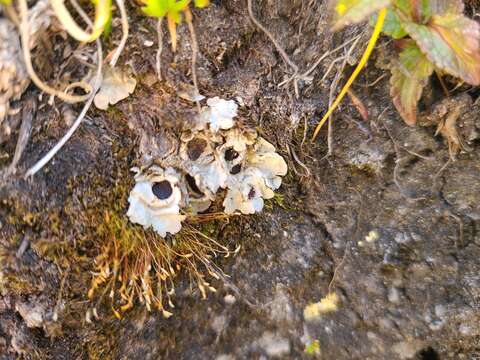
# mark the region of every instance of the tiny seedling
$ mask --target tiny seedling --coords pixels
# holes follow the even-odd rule
[[[463,1],[459,0],[446,1],[442,0],[336,0],[335,5],[336,21],[333,29],[338,30],[345,26],[363,21],[379,11],[378,16],[373,16],[375,29],[365,53],[354,72],[337,98],[315,129],[314,139],[322,126],[338,105],[360,71],[365,65],[378,38],[378,33],[382,32],[395,40],[400,55],[391,68],[390,93],[395,107],[408,125],[415,125],[417,116],[417,104],[432,73],[451,75],[466,83],[473,85],[480,85],[480,25],[475,21],[463,15],[464,7]]]
[[[189,8],[190,0],[146,0],[145,2],[146,6],[141,9],[149,16],[156,17],[160,19],[167,18],[167,22],[172,44],[172,50],[176,52],[177,38],[176,26],[182,22],[182,12],[185,13],[188,21]],[[201,8],[208,6],[210,0],[195,0],[194,3],[196,7]]]

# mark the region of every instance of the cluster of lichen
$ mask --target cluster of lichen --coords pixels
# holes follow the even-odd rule
[[[230,256],[240,248],[232,250],[213,239],[219,234],[211,231],[213,225],[219,222],[228,221],[227,217],[220,213],[190,217],[181,231],[173,237],[164,239],[153,231],[131,223],[125,213],[128,193],[132,179],[119,174],[117,183],[94,208],[86,209],[85,213],[91,240],[90,245],[94,247],[96,255],[95,259],[90,258],[91,283],[86,295],[91,301],[85,317],[90,321],[95,320],[102,305],[107,305],[117,318],[121,318],[124,312],[133,307],[134,303],[141,303],[149,310],[157,309],[166,317],[171,316],[174,305],[175,279],[182,274],[199,289],[202,297],[215,290],[208,279],[218,279],[225,275],[215,264],[214,257]],[[98,194],[99,188],[95,187],[88,190]],[[87,198],[96,196],[93,194],[86,194]],[[125,166],[119,172],[128,171]],[[121,159],[125,154],[120,154]]]

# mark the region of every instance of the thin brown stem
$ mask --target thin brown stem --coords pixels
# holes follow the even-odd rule
[[[158,49],[156,55],[156,69],[158,80],[160,81],[162,80],[161,69],[161,57],[163,49],[163,30],[162,32],[163,17],[162,17],[158,19],[157,26],[158,47]]]
[[[191,60],[191,66],[192,78],[194,86],[195,92],[195,100],[199,113],[201,110],[200,104],[198,99],[199,97],[199,91],[197,77],[196,67],[198,52],[198,44],[196,35],[195,30],[193,24],[193,19],[192,14],[189,8],[186,8],[185,12],[186,22],[187,22],[191,38],[192,55]]]
[[[271,33],[265,28],[255,16],[253,8],[252,0],[247,0],[248,11],[250,18],[255,25],[262,31],[263,31],[272,42],[277,50],[280,54],[285,62],[287,64],[291,67],[294,73],[290,78],[286,80],[287,84],[290,80],[294,81],[294,85],[295,91],[297,98],[299,97],[298,82],[297,75],[299,71],[298,67],[290,58],[286,52]]]

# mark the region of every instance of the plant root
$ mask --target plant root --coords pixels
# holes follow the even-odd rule
[[[75,103],[82,102],[88,99],[91,94],[82,95],[82,96],[71,95],[63,91],[61,91],[51,87],[43,82],[37,75],[32,65],[30,47],[30,29],[28,15],[28,6],[26,0],[19,0],[20,27],[19,28],[21,39],[22,48],[25,65],[29,76],[34,83],[39,89],[48,94],[59,98],[68,103]]]
[[[101,42],[98,37],[96,40],[98,62],[96,75],[95,75],[93,88],[90,94],[80,113],[70,129],[50,151],[27,171],[24,176],[25,179],[34,175],[48,163],[72,136],[80,125],[91,106],[95,96],[101,86],[102,78],[102,72],[103,54]],[[82,17],[89,26],[93,26],[90,20],[83,10],[79,12]],[[19,0],[22,2],[26,2],[26,0]],[[77,0],[71,0],[75,2]]]
[[[163,49],[163,34],[162,27],[163,19],[162,17],[158,19],[157,24],[157,29],[158,45],[158,49],[156,53],[156,67],[157,77],[159,81],[162,81],[161,66],[161,57]]]
[[[110,67],[114,68],[126,44],[128,38],[129,32],[129,28],[128,19],[125,6],[124,0],[115,0],[120,12],[121,17],[122,37],[119,44],[114,53],[110,61]]]
[[[193,21],[192,14],[189,8],[184,11],[185,13],[186,22],[188,26],[191,38],[192,55],[191,60],[191,66],[192,78],[195,91],[195,100],[197,107],[198,112],[200,113],[201,107],[198,98],[199,94],[199,90],[197,77],[196,66],[198,54],[198,44],[195,30],[193,25]]]
[[[271,33],[265,28],[255,16],[253,8],[252,0],[247,0],[248,11],[250,18],[255,25],[271,40],[275,47],[282,57],[285,63],[291,67],[294,73],[291,78],[286,81],[294,80],[294,84],[295,92],[298,99],[299,96],[299,92],[298,88],[297,75],[299,71],[298,67],[290,58],[286,52]],[[281,84],[278,85],[281,86]]]
[[[4,174],[4,178],[16,173],[16,169],[19,162],[28,142],[30,135],[32,126],[32,122],[35,116],[37,108],[36,98],[33,95],[26,100],[26,104],[23,106],[22,113],[22,122],[14,154],[13,159],[6,171],[6,174]]]

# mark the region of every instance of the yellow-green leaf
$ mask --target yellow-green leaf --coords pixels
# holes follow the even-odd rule
[[[318,340],[314,340],[314,341],[308,343],[305,347],[305,348],[304,352],[309,355],[316,356],[317,356],[321,354],[320,342]]]
[[[146,5],[142,9],[144,13],[150,16],[157,17],[161,18],[162,17],[168,16],[173,19],[175,19],[176,24],[181,21],[181,17],[180,12],[184,10],[189,6],[190,0],[147,0]]]
[[[360,22],[365,20],[375,12],[384,8],[390,5],[391,0],[339,0],[335,2],[336,21],[335,19],[334,31],[351,24]]]
[[[211,0],[195,0],[194,3],[197,8],[203,8],[209,5],[210,1]]]
[[[112,22],[112,5],[111,1],[108,1],[108,15],[105,24],[103,34],[103,35],[106,40],[109,36],[111,32]],[[91,0],[92,4],[96,6],[98,4],[98,0]]]
[[[427,25],[421,25],[411,22],[403,23],[403,26],[408,33],[416,42],[422,51],[433,64],[442,70],[461,79],[469,84],[476,85],[480,85],[480,25],[476,22],[460,14],[451,13],[447,13],[443,15],[433,15]]]
[[[434,67],[426,57],[412,40],[404,41],[404,48],[400,54],[398,63],[391,69],[392,75],[390,82],[391,87],[390,92],[393,102],[398,111],[406,123],[411,126],[416,123],[417,111],[417,103],[421,96],[424,88],[428,81],[429,76],[433,73]]]
[[[191,0],[146,0],[146,6],[142,8],[145,14],[151,16],[160,18],[167,17],[167,23],[168,29],[171,37],[172,45],[172,49],[174,53],[176,50],[177,38],[176,25],[182,21],[182,17],[181,12],[187,10]]]

